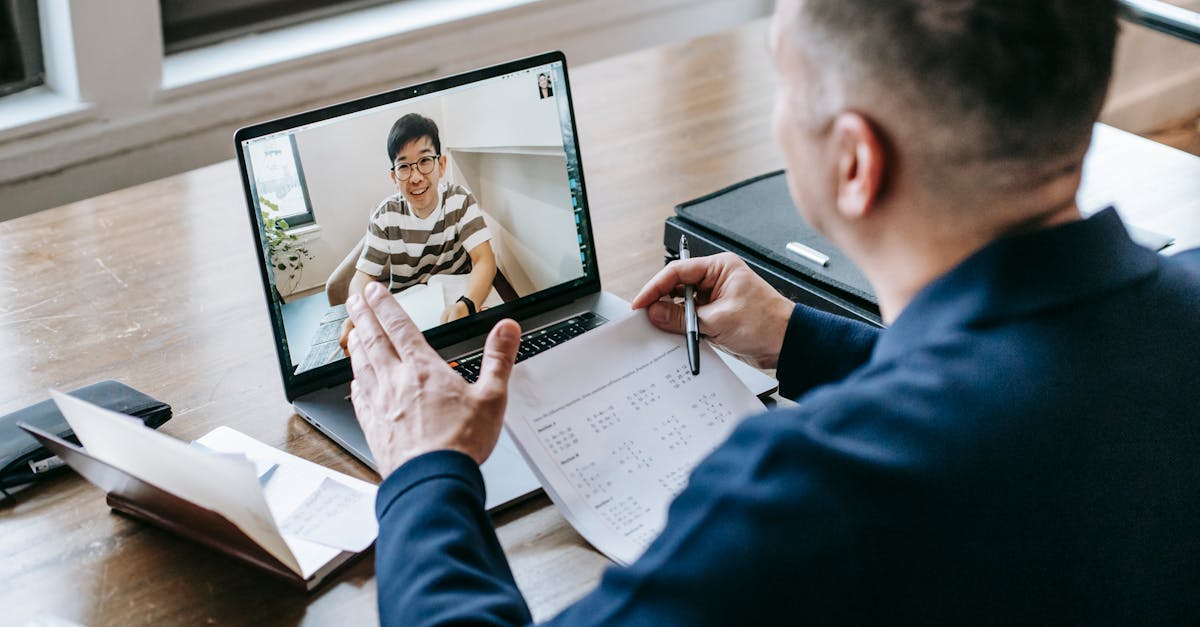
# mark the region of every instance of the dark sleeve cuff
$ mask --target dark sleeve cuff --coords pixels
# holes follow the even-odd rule
[[[839,380],[867,362],[880,332],[876,327],[803,305],[796,305],[790,318],[781,350],[776,372],[781,396],[794,400],[816,386]]]
[[[485,509],[485,490],[481,473],[473,458],[459,452],[442,450],[415,457],[391,474],[380,487],[375,508],[379,521],[379,536],[376,543],[376,583],[381,626],[449,625],[525,625],[532,622]]]
[[[478,498],[481,508],[486,499],[485,487],[478,465],[471,457],[461,452],[449,450],[442,450],[424,454],[408,461],[386,478],[379,488],[376,500],[376,517],[382,520],[394,502],[420,484],[430,481],[444,479],[464,482]]]

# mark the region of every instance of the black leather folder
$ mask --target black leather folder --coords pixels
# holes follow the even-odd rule
[[[0,488],[12,487],[32,482],[50,472],[34,472],[30,464],[49,459],[53,454],[17,426],[21,421],[72,442],[77,442],[68,424],[52,400],[46,400],[0,417]],[[141,419],[149,428],[158,428],[171,417],[171,409],[169,405],[118,381],[106,380],[71,391],[69,395],[115,411]]]
[[[664,230],[664,244],[668,259],[678,258],[679,235],[687,234],[691,255],[702,256],[725,252],[735,253],[770,284],[792,300],[840,315],[882,326],[875,295],[865,276],[839,249],[803,221],[790,197],[783,171],[776,171],[746,180],[726,188],[676,206],[674,216],[667,218]],[[787,250],[789,242],[798,242],[829,257],[828,263],[822,266]]]

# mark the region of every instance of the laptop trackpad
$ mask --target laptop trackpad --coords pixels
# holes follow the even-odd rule
[[[486,495],[485,508],[489,511],[497,507],[522,498],[540,487],[540,483],[529,468],[506,431],[502,431],[496,447],[490,456],[480,468],[486,485]]]

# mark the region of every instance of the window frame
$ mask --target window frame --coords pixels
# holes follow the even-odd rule
[[[167,55],[218,43],[225,40],[321,19],[342,13],[368,8],[398,0],[207,0],[199,5],[192,0],[159,0],[164,50]],[[186,14],[187,9],[194,11],[190,18]],[[194,15],[197,10],[203,15]]]
[[[11,34],[14,39],[11,50],[16,58],[14,69],[20,74],[9,79],[0,77],[0,98],[16,94],[43,84],[45,75],[38,5],[36,0],[0,0],[0,10],[5,13],[10,22]]]
[[[295,134],[288,134],[287,138],[289,143],[299,189],[301,190],[305,212],[286,215],[282,214],[273,217],[281,218],[286,222],[289,232],[300,230],[316,223],[315,216],[309,194],[307,184]],[[253,167],[253,160],[247,156],[245,163],[254,187],[255,199],[261,212],[267,209],[261,203],[262,194],[257,187],[258,180]]]
[[[1200,45],[1200,13],[1162,0],[1119,0],[1122,17],[1131,22],[1192,43]]]

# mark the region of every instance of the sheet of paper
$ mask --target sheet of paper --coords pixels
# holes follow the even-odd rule
[[[1173,225],[1170,220],[1163,220],[1165,212],[1157,210],[1145,211],[1164,199],[1180,197],[1177,188],[1190,185],[1200,173],[1200,168],[1187,159],[1164,162],[1162,152],[1170,149],[1148,139],[1135,137],[1124,131],[1102,124],[1096,124],[1093,130],[1093,139],[1083,165],[1083,182],[1077,194],[1076,202],[1085,218],[1111,205],[1117,209],[1131,238],[1141,246],[1158,251],[1173,243],[1176,238],[1172,233],[1158,229]],[[1123,159],[1104,158],[1115,149],[1121,150]],[[1154,190],[1147,189],[1144,182],[1148,180],[1156,181]],[[1170,167],[1171,171],[1163,172],[1164,165]],[[1175,208],[1184,211],[1188,208]]]
[[[441,274],[432,276],[428,281],[428,285],[441,287],[444,299],[443,307],[448,307],[457,301],[466,291],[469,280],[469,274],[460,274],[456,275],[446,274]],[[492,307],[500,305],[503,301],[493,286],[481,307]]]
[[[624,319],[609,323],[576,338],[559,349],[545,352],[514,366],[505,425],[549,495],[572,525],[595,547],[621,565],[633,562],[662,530],[670,502],[683,489],[694,466],[724,440],[742,418],[762,411],[764,407],[706,343],[702,347],[700,375],[691,375],[683,337],[656,330],[639,311]]]
[[[283,520],[280,526],[282,531],[313,542],[347,551],[358,552],[367,548],[376,538],[378,530],[374,514],[374,502],[370,496],[332,479],[326,477],[299,507]]]
[[[419,284],[408,288],[394,295],[395,299],[419,328],[425,330],[440,324],[442,315],[444,311],[444,295],[441,285]]]
[[[299,573],[301,568],[296,558],[279,532],[256,475],[254,465],[245,459],[213,454],[146,427],[140,421],[58,392],[51,389],[52,398],[89,454],[148,483],[223,516],[283,564]]]
[[[278,467],[264,487],[263,491],[273,516],[280,525],[305,503],[324,481],[333,480],[362,494],[367,503],[374,504],[377,486],[332,470],[310,461],[274,448],[229,427],[218,427],[197,440],[202,445],[221,452],[243,454],[252,459],[275,463]],[[302,576],[307,579],[343,552],[343,549],[306,539],[283,530],[283,536],[301,566]],[[355,525],[371,529],[372,540],[377,534],[377,523],[372,508],[355,520]]]
[[[271,477],[279,465],[260,458],[253,458],[241,453],[227,453],[215,450],[208,447],[197,441],[192,441],[191,446],[219,455],[226,455],[235,458],[244,459],[248,461],[254,466],[256,478],[258,479],[260,484],[265,484]]]

